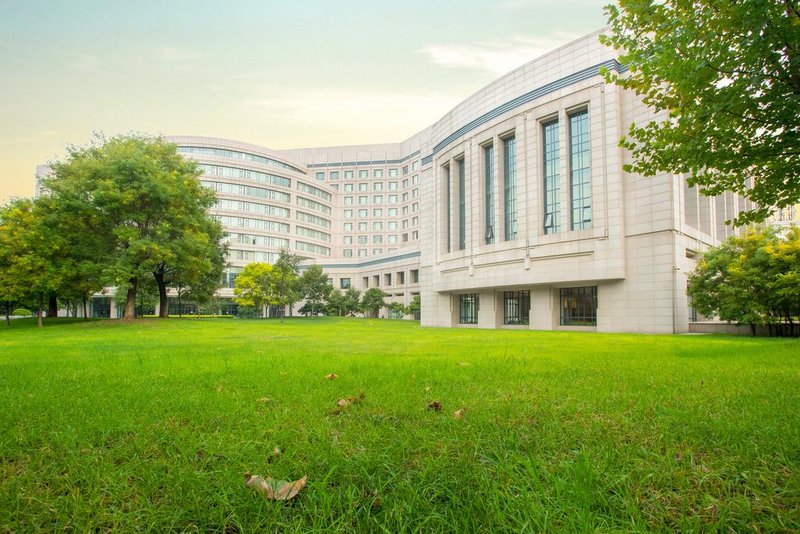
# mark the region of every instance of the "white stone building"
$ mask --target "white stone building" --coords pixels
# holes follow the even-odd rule
[[[681,176],[661,175],[649,179],[622,171],[630,155],[617,144],[630,125],[657,119],[634,95],[604,82],[599,69],[624,72],[613,51],[599,44],[598,31],[566,45],[511,72],[478,91],[423,131],[399,143],[277,151],[229,140],[188,136],[170,136],[184,154],[197,160],[206,172],[200,179],[218,192],[219,202],[214,211],[230,234],[231,265],[220,296],[231,296],[233,280],[242,267],[252,261],[273,261],[283,245],[323,266],[337,289],[379,287],[390,296],[386,300],[406,303],[421,293],[423,326],[554,329],[630,332],[673,333],[688,331],[693,318],[685,290],[687,274],[694,268],[696,255],[734,231],[725,222],[750,205],[731,194],[709,199],[700,195]]]

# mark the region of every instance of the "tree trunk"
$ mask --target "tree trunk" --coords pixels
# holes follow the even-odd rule
[[[44,293],[40,291],[40,296],[38,309],[37,316],[37,324],[39,328],[43,327],[44,300]]]
[[[178,307],[178,312],[179,318],[182,318],[182,292],[179,287],[177,291]]]
[[[88,321],[88,300],[85,294],[82,298],[83,304],[83,315],[84,321]]]
[[[162,266],[157,270],[153,274],[158,286],[159,296],[159,318],[168,318],[169,312],[167,290],[164,277],[164,270]]]
[[[134,319],[136,310],[135,308],[138,280],[136,277],[132,277],[129,282],[129,287],[127,292],[127,296],[125,309],[124,314],[124,319]]]
[[[7,326],[10,326],[10,322],[11,302],[7,300],[6,303],[6,318]]]
[[[55,293],[51,293],[49,296],[47,315],[49,317],[57,317],[58,313],[58,305],[57,296]]]

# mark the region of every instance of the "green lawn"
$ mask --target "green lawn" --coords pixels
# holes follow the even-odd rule
[[[368,532],[453,531],[591,531],[672,530],[797,531],[800,527],[800,344],[799,340],[702,336],[661,336],[420,328],[415,322],[382,320],[315,319],[285,321],[206,320],[53,322],[38,331],[31,320],[0,326],[0,532],[57,531],[216,531],[225,532],[338,530]],[[308,485],[293,502],[271,502],[244,486],[244,472],[292,480],[308,474]],[[338,410],[337,400],[364,392],[364,401]],[[442,403],[441,412],[427,408],[433,400]],[[460,420],[452,414],[463,407],[467,411]]]

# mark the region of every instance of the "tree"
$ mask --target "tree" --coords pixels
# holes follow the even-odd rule
[[[370,314],[373,317],[377,317],[380,309],[386,306],[384,299],[386,295],[383,291],[378,288],[375,287],[367,289],[363,295],[361,305],[365,312]]]
[[[326,315],[345,316],[345,295],[340,290],[332,289],[326,299],[325,306]]]
[[[272,292],[270,300],[270,304],[279,305],[283,310],[288,305],[291,313],[291,306],[300,299],[300,294],[298,286],[298,274],[300,263],[306,258],[302,256],[290,253],[289,250],[284,248],[280,251],[278,259],[273,267],[272,278]],[[283,314],[280,315],[281,322],[283,322]]]
[[[323,310],[325,300],[327,300],[333,289],[327,276],[319,265],[310,265],[302,274],[298,280],[298,285],[300,294],[306,301],[305,305],[312,316]]]
[[[619,0],[619,6],[606,6],[612,31],[600,41],[622,51],[619,61],[631,70],[628,74],[616,75],[605,71],[606,79],[638,94],[647,105],[666,116],[664,120],[632,125],[620,145],[632,151],[634,162],[625,166],[625,171],[651,175],[661,172],[685,173],[691,186],[697,184],[705,195],[732,191],[749,198],[760,205],[736,218],[736,225],[762,220],[776,207],[786,207],[800,202],[800,30],[800,4],[795,0]]]
[[[343,302],[343,312],[348,315],[354,315],[362,311],[361,302],[361,293],[358,289],[351,287],[345,292]]]
[[[394,313],[400,315],[400,318],[408,313],[407,307],[400,302],[391,302],[388,306],[389,310]]]
[[[62,256],[63,248],[58,235],[48,231],[43,222],[42,213],[31,199],[17,199],[0,209],[0,282],[0,291],[6,301],[17,300],[32,297],[37,301],[39,327],[43,327],[43,314],[45,297],[56,291],[60,284],[62,272],[58,267],[59,263],[58,258]]]
[[[45,183],[55,202],[73,217],[81,217],[95,222],[91,230],[98,249],[112,252],[104,274],[118,285],[127,286],[125,318],[134,318],[137,284],[143,276],[153,275],[158,283],[162,310],[167,308],[165,266],[178,264],[181,247],[192,248],[193,244],[186,245],[185,240],[203,239],[202,234],[210,229],[216,236],[219,223],[210,219],[207,211],[215,202],[215,192],[201,186],[198,177],[201,173],[195,162],[185,159],[177,153],[177,146],[160,138],[128,135],[114,137],[107,140],[100,138],[86,147],[70,147],[65,161],[50,164],[53,174]]]
[[[270,302],[274,293],[273,282],[273,266],[266,263],[250,263],[244,267],[241,273],[236,277],[234,291],[234,296],[233,301],[242,306],[253,306],[256,310],[257,317],[261,317],[263,305]]]
[[[723,320],[749,325],[755,335],[757,326],[767,325],[772,333],[784,334],[794,332],[793,322],[800,314],[800,230],[794,227],[783,237],[771,229],[751,231],[741,237],[731,237],[718,247],[706,252],[694,272],[689,275],[688,293],[696,310],[706,316],[718,316]]]
[[[407,308],[407,313],[412,316],[417,320],[421,311],[421,298],[419,294],[413,295],[413,297]]]

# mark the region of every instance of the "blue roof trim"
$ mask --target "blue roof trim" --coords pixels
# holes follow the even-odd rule
[[[434,146],[432,154],[422,159],[422,165],[432,163],[433,156],[455,140],[472,130],[501,115],[519,106],[523,105],[543,96],[571,85],[598,75],[602,68],[612,69],[620,73],[626,72],[628,67],[619,63],[615,58],[582,70],[544,85],[507,102],[471,121],[455,131]]]
[[[418,251],[400,255],[372,260],[367,261],[355,264],[318,264],[323,268],[360,268],[365,267],[409,259],[418,257],[422,254]]]
[[[400,159],[392,160],[377,160],[365,161],[345,162],[323,163],[313,163],[307,164],[307,168],[321,168],[334,167],[357,166],[386,165],[401,164],[419,155],[420,151],[419,150],[411,154]]]

